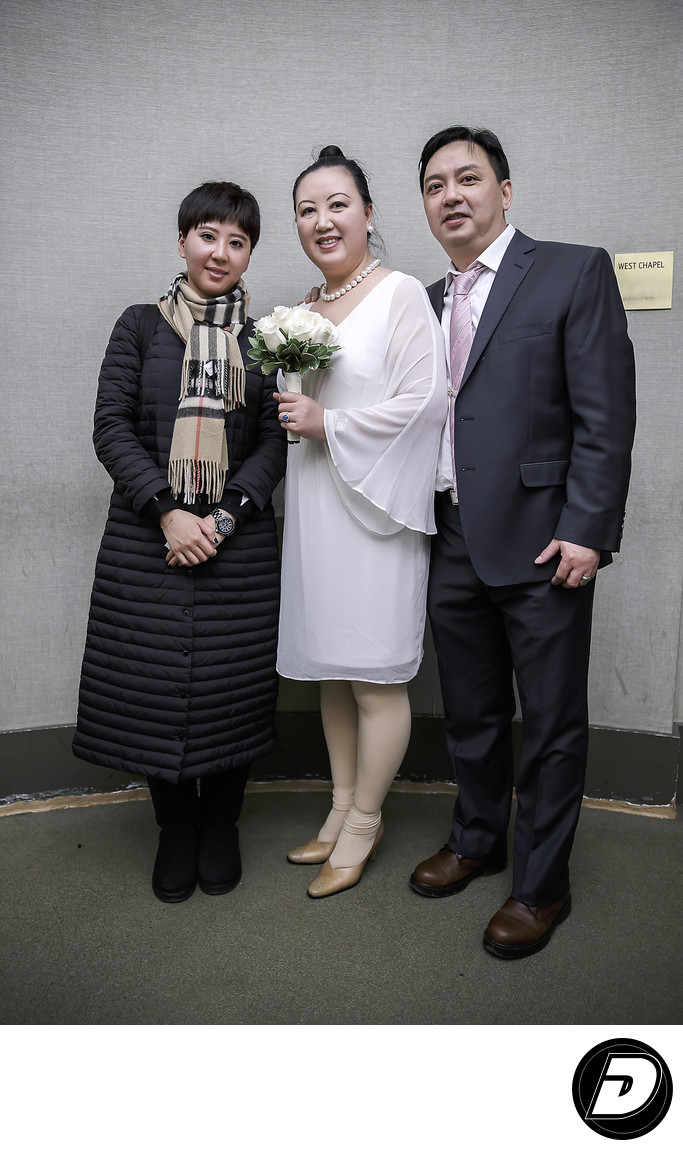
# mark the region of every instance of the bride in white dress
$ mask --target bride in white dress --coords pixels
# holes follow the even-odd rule
[[[367,247],[373,211],[364,172],[335,147],[328,147],[293,186],[297,228],[305,252],[327,279],[319,300],[311,306],[336,324],[340,347],[329,369],[304,375],[302,396],[282,391],[279,417],[302,438],[290,447],[285,485],[285,518],[278,669],[283,677],[321,682],[321,710],[333,781],[333,808],[316,837],[287,856],[294,863],[325,863],[307,893],[320,898],[355,885],[382,835],[381,805],[407,749],[411,720],[407,686],[422,661],[430,535],[435,533],[433,502],[440,437],[448,409],[444,341],[423,286],[412,277],[380,267]]]

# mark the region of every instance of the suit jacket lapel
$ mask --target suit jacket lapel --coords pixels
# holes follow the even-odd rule
[[[438,320],[441,321],[443,310],[445,286],[445,278],[427,287],[427,291],[429,298]]]
[[[535,241],[516,230],[501,262],[479,321],[461,384],[461,389],[471,374],[507,308],[534,261]]]

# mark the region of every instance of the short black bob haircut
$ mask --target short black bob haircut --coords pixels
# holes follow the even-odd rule
[[[498,138],[495,134],[487,129],[470,128],[465,126],[453,126],[437,133],[425,144],[419,162],[420,191],[424,191],[424,175],[429,161],[438,150],[451,143],[463,141],[480,147],[486,152],[499,184],[511,177],[508,161]]]
[[[190,192],[182,201],[178,214],[178,230],[185,237],[194,228],[213,222],[221,223],[235,222],[249,238],[252,250],[256,247],[260,234],[260,209],[255,197],[248,191],[231,182],[214,181],[204,183]]]

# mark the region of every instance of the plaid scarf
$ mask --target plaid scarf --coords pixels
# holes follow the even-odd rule
[[[184,271],[176,277],[165,296],[157,303],[161,312],[186,345],[182,369],[180,396],[170,451],[168,477],[174,496],[192,505],[199,494],[207,494],[211,503],[216,504],[223,493],[228,467],[225,414],[245,403],[245,370],[236,337],[246,322],[249,298],[242,279],[230,294],[207,300],[193,292]]]

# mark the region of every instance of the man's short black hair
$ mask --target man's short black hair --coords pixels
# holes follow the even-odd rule
[[[486,152],[499,184],[510,178],[510,171],[508,161],[498,138],[494,133],[486,129],[471,128],[464,126],[453,126],[437,133],[425,144],[419,162],[420,191],[424,191],[424,176],[427,165],[432,156],[441,148],[453,142],[464,141],[472,145],[478,145]]]
[[[214,181],[205,183],[194,189],[183,199],[178,212],[178,230],[185,238],[189,231],[203,224],[214,222],[221,223],[234,221],[248,236],[253,251],[260,237],[260,213],[259,206],[254,196],[246,190],[231,182]]]

